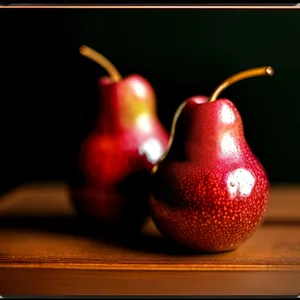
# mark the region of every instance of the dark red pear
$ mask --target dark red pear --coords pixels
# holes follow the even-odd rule
[[[274,70],[270,67],[262,67],[241,72],[231,77],[218,86],[210,98],[201,96],[192,97],[183,103],[178,109],[174,117],[168,149],[152,170],[152,190],[151,203],[152,217],[157,227],[162,234],[174,240],[178,243],[195,250],[207,252],[221,252],[235,249],[251,235],[262,221],[266,208],[269,189],[269,184],[266,172],[262,165],[252,152],[245,138],[242,119],[235,105],[227,99],[216,100],[221,92],[230,85],[240,80],[254,76],[267,75],[272,75]]]
[[[150,83],[140,75],[132,75],[122,78],[118,71],[105,57],[86,46],[82,46],[80,50],[81,54],[96,62],[106,69],[111,76],[99,79],[100,95],[99,112],[95,127],[86,139],[81,147],[76,174],[79,179],[70,185],[71,199],[80,214],[110,227],[137,230],[149,213],[149,179],[152,168],[167,148],[169,138],[167,133],[161,124],[156,113],[156,100],[155,93]]]

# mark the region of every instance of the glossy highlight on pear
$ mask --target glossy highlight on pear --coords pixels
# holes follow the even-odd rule
[[[269,181],[265,170],[250,148],[245,138],[242,119],[235,105],[227,99],[216,99],[224,88],[240,80],[255,76],[272,75],[274,70],[270,67],[262,67],[241,72],[227,79],[217,87],[210,97],[197,96],[188,99],[179,107],[174,117],[168,149],[165,154],[155,166],[152,171],[151,186],[151,214],[156,225],[162,234],[189,248],[199,251],[210,252],[220,252],[234,250],[249,237],[261,223],[266,210],[269,190]]]
[[[95,123],[95,127],[82,144],[76,168],[76,180],[72,180],[70,184],[71,199],[79,214],[89,219],[93,219],[104,225],[124,230],[138,230],[145,219],[149,214],[149,179],[152,168],[166,150],[168,141],[168,135],[158,119],[156,112],[156,100],[155,93],[150,83],[140,75],[130,75],[123,78],[114,66],[104,56],[86,46],[80,47],[80,53],[105,68],[109,75],[99,79],[99,113]]]

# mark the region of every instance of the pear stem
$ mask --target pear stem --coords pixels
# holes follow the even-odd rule
[[[81,46],[79,50],[81,55],[82,55],[92,60],[97,63],[105,69],[108,73],[111,79],[115,82],[121,81],[122,77],[114,65],[105,57],[101,54],[92,49],[87,46],[83,45],[84,46]]]
[[[212,102],[216,100],[222,91],[224,90],[231,85],[235,83],[244,79],[259,76],[271,76],[274,74],[274,70],[272,67],[268,66],[263,66],[265,67],[260,67],[246,70],[238,73],[230,77],[221,83],[214,91],[210,97],[208,101],[208,102]]]
[[[174,115],[171,127],[169,139],[167,147],[167,149],[161,157],[153,167],[151,173],[153,174],[157,171],[159,163],[165,159],[169,151],[174,138],[177,121],[188,101],[189,100],[186,100],[179,106],[175,112],[175,115]]]

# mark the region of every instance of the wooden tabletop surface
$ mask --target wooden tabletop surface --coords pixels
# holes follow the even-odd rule
[[[268,212],[264,224],[236,251],[218,254],[195,254],[187,252],[163,238],[157,231],[150,219],[146,224],[140,237],[115,237],[103,232],[91,233],[81,227],[69,202],[67,188],[64,184],[23,185],[0,198],[0,295],[158,295],[214,295],[277,294],[296,295],[300,293],[300,186],[272,186]]]

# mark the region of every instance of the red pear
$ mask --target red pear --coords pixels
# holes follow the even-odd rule
[[[211,97],[193,97],[184,102],[178,109],[174,118],[169,149],[152,170],[152,188],[151,207],[153,220],[162,234],[185,246],[199,251],[210,252],[220,252],[232,250],[237,247],[250,236],[262,221],[266,208],[269,189],[269,183],[265,170],[250,148],[245,138],[242,120],[238,110],[232,102],[226,99],[216,100],[221,91],[233,83],[245,78],[262,75],[272,75],[274,70],[270,67],[262,67],[248,70],[237,74],[224,81],[214,92]]]
[[[83,45],[80,50],[81,54],[97,62],[109,72],[110,76],[99,79],[100,95],[100,109],[95,128],[82,145],[78,167],[81,179],[79,183],[71,187],[71,193],[72,199],[79,213],[107,225],[128,228],[137,229],[149,213],[148,199],[149,195],[149,178],[152,168],[167,148],[168,140],[168,135],[158,119],[156,112],[156,98],[153,88],[147,80],[138,75],[132,75],[122,78],[117,70],[104,56]]]

